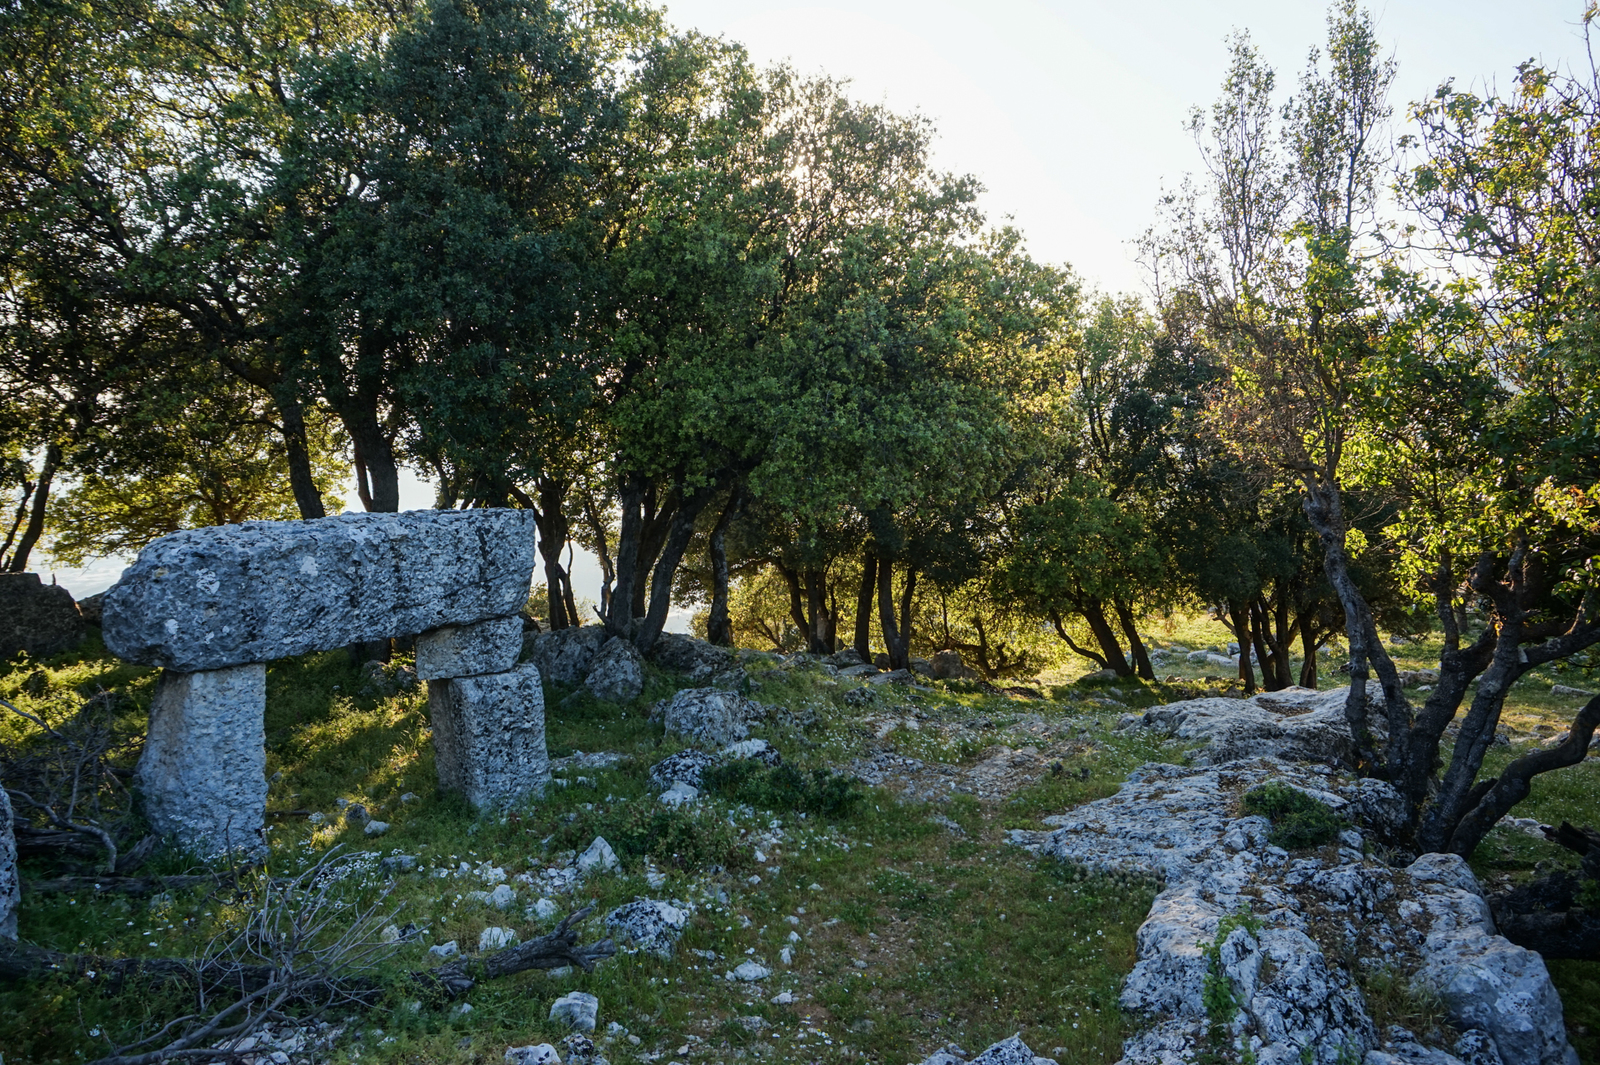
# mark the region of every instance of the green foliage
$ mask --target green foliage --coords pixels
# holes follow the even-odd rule
[[[1260,920],[1254,917],[1246,902],[1235,912],[1221,918],[1214,938],[1199,945],[1207,961],[1207,970],[1203,981],[1202,1000],[1207,1015],[1206,1049],[1201,1058],[1208,1065],[1219,1065],[1228,1059],[1224,1052],[1232,1043],[1231,1026],[1242,1005],[1221,960],[1221,947],[1235,930],[1243,929],[1252,936],[1258,935],[1262,926]],[[1248,1048],[1240,1059],[1245,1063],[1254,1059]]]
[[[739,759],[709,768],[702,775],[703,788],[709,793],[762,810],[803,812],[830,818],[846,817],[859,808],[865,793],[859,782],[850,777],[820,768],[806,773],[787,763],[769,768],[751,760]]]
[[[564,848],[582,850],[597,836],[603,836],[621,858],[633,864],[649,858],[666,867],[689,871],[703,870],[712,865],[736,867],[742,864],[737,832],[713,812],[693,810],[637,800],[593,817],[581,817],[559,829],[553,843]]]
[[[1268,817],[1272,823],[1268,841],[1287,850],[1299,850],[1320,846],[1334,840],[1344,823],[1327,804],[1302,791],[1277,781],[1269,781],[1244,794],[1241,804],[1244,813]]]

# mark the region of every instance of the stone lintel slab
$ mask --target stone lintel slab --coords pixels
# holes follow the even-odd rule
[[[187,672],[221,669],[516,614],[526,601],[534,562],[536,528],[531,512],[506,509],[345,514],[311,521],[253,522],[183,531],[158,539],[145,548],[106,596],[102,624],[107,648],[125,660]]]
[[[255,855],[265,849],[264,823],[267,792],[264,745],[265,664],[252,664],[211,671],[185,673],[168,670],[161,675],[151,707],[149,729],[136,774],[151,828],[208,858],[236,850]]]
[[[415,665],[417,676],[424,680],[437,680],[505,672],[514,666],[522,650],[523,626],[520,616],[509,616],[471,624],[445,626],[420,634],[415,649]]]
[[[543,794],[551,775],[545,739],[543,694],[538,668],[526,663],[503,673],[429,681],[428,696],[440,788],[460,792],[479,810],[498,809]]]

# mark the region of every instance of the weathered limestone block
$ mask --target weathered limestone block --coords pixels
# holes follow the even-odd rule
[[[0,787],[0,938],[16,939],[18,935],[17,910],[20,903],[20,880],[14,831],[14,815],[6,792]]]
[[[256,853],[265,848],[264,821],[267,791],[264,746],[265,665],[255,664],[195,673],[163,672],[153,699],[146,743],[136,771],[151,828],[208,857],[234,850]]]
[[[535,525],[526,510],[486,510],[348,514],[302,522],[254,522],[184,531],[161,538],[146,547],[106,596],[102,626],[107,647],[123,659],[188,672],[211,670],[516,614],[527,598],[534,559]]]
[[[644,682],[644,659],[630,641],[616,637],[607,641],[595,657],[585,680],[585,686],[596,699],[614,702],[626,702],[636,698],[642,693]]]
[[[481,810],[505,806],[527,797],[542,794],[551,776],[545,741],[543,696],[538,668],[527,663],[505,673],[429,681],[429,705],[439,781],[443,789],[462,792],[473,806]]]
[[[445,626],[421,634],[416,641],[415,662],[417,676],[425,681],[505,672],[515,665],[522,648],[523,627],[521,618],[514,615],[466,625]]]
[[[0,661],[7,660],[24,651],[34,658],[45,658],[70,650],[81,641],[86,631],[86,625],[70,593],[63,587],[43,584],[37,573],[0,573]]]

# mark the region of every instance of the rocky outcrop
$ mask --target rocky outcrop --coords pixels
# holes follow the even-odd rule
[[[53,584],[44,585],[37,573],[0,573],[0,661],[7,661],[24,652],[34,659],[47,658],[72,649],[80,643],[86,632],[86,624],[68,590]]]
[[[529,656],[547,682],[571,685],[580,683],[587,677],[594,659],[608,638],[606,631],[601,625],[586,625],[566,628],[538,635],[531,642]]]
[[[146,816],[155,831],[206,857],[232,851],[257,853],[265,849],[264,821],[267,792],[264,743],[265,665],[252,664],[196,673],[164,672],[156,686],[145,743],[136,772]]]
[[[488,510],[348,514],[301,522],[252,522],[184,531],[158,539],[145,548],[106,596],[102,625],[107,648],[127,660],[190,673],[260,662],[367,641],[515,615],[526,599],[534,560],[535,525],[528,511]]]
[[[1353,746],[1343,713],[1348,687],[1322,692],[1304,688],[1290,688],[1245,699],[1205,698],[1177,702],[1149,709],[1141,716],[1130,717],[1129,723],[1165,733],[1181,741],[1204,741],[1204,746],[1190,753],[1191,762],[1198,765],[1217,765],[1240,759],[1269,756],[1295,761],[1333,761],[1352,765]],[[1374,681],[1369,689],[1376,700],[1381,700],[1381,690]],[[1376,715],[1371,727],[1380,730],[1382,722]]]
[[[711,684],[720,675],[738,670],[738,661],[733,652],[687,635],[674,633],[661,633],[650,651],[650,659],[661,667],[682,674],[693,684]]]
[[[15,819],[8,795],[0,787],[0,938],[16,939],[18,935],[17,910],[20,904],[20,881],[17,850],[15,840]]]
[[[1441,1065],[1457,1061],[1446,1048],[1422,1048],[1411,1033],[1375,1030],[1359,987],[1365,973],[1385,971],[1436,991],[1448,1006],[1452,1025],[1497,1053],[1504,1065],[1575,1065],[1576,1057],[1566,1041],[1560,1004],[1539,957],[1498,937],[1471,871],[1454,855],[1426,855],[1402,870],[1366,857],[1363,834],[1392,831],[1402,813],[1399,797],[1387,785],[1371,780],[1343,781],[1325,766],[1297,767],[1266,757],[1207,767],[1145,765],[1116,794],[1047,821],[1058,827],[1048,834],[1012,833],[1015,842],[1084,868],[1144,873],[1165,884],[1138,935],[1139,960],[1125,984],[1121,1004],[1156,1020],[1125,1047],[1124,1065],[1169,1065],[1200,1060],[1215,1033],[1263,1065],[1337,1065],[1349,1061],[1432,1060]],[[1324,802],[1350,822],[1337,841],[1315,852],[1292,854],[1269,844],[1267,819],[1238,813],[1240,795],[1270,779],[1286,783]],[[1220,1017],[1215,993],[1207,1007],[1207,985],[1228,991]],[[1411,1046],[1439,1057],[1416,1057]]]
[[[583,684],[596,699],[613,702],[626,702],[637,698],[643,692],[644,678],[644,664],[642,656],[630,641],[615,636],[603,644],[591,663]]]
[[[661,716],[668,734],[679,736],[691,741],[722,747],[747,738],[750,725],[765,718],[766,712],[762,705],[734,693],[717,689],[683,689],[652,711],[652,717]]]
[[[610,912],[605,919],[605,925],[617,939],[664,958],[671,957],[693,911],[693,906],[676,900],[668,901],[640,898]]]

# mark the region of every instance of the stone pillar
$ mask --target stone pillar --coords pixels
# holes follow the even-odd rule
[[[444,626],[419,635],[415,647],[415,667],[419,678],[428,681],[506,672],[515,665],[522,649],[522,620],[515,615],[471,624]]]
[[[163,671],[151,708],[147,740],[136,771],[151,828],[208,858],[234,850],[257,855],[265,850],[264,818],[267,791],[264,747],[265,665],[259,663],[201,672]]]
[[[17,909],[20,903],[20,877],[14,831],[14,814],[7,795],[0,787],[0,938],[16,939],[18,935]]]
[[[543,793],[551,776],[545,741],[543,696],[538,668],[527,663],[501,673],[429,680],[428,692],[438,777],[442,790],[459,791],[479,810],[497,809]]]

